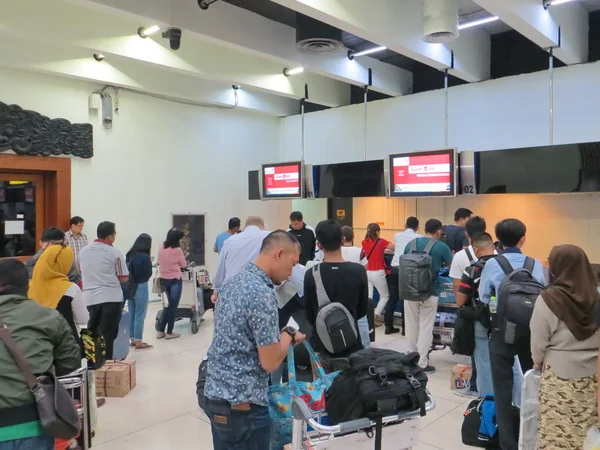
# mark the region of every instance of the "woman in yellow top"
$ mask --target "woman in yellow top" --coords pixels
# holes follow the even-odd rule
[[[39,304],[59,311],[70,325],[78,342],[79,340],[79,327],[86,325],[89,319],[89,314],[83,299],[81,289],[74,283],[70,282],[67,275],[74,261],[74,253],[70,246],[59,245],[51,245],[45,249],[35,266],[28,294],[30,298]]]

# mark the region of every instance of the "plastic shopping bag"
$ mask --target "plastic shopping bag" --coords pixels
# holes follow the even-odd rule
[[[520,414],[521,415],[520,426],[519,449],[524,450],[537,450],[538,446],[537,439],[539,415],[539,394],[541,371],[533,369],[529,371],[524,375],[522,389],[521,407]]]
[[[586,438],[584,442],[583,450],[600,450],[600,432],[597,427],[592,427],[588,432]]]

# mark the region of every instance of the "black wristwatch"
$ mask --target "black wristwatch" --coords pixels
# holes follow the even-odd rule
[[[287,326],[283,328],[282,332],[289,334],[292,339],[292,343],[296,342],[295,341],[295,338],[297,331],[296,329],[290,326]]]

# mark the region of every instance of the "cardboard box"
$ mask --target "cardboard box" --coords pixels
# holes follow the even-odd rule
[[[458,389],[462,389],[470,387],[470,381],[472,374],[472,367],[469,365],[457,364],[452,368],[451,375],[451,389],[454,390]]]
[[[310,450],[315,450],[315,447],[307,441],[305,441],[303,449],[304,448]],[[292,445],[291,443],[285,445],[283,450],[292,450]]]
[[[136,370],[135,361],[116,361],[108,360],[104,366],[96,371],[96,395],[103,397],[125,397],[136,385]]]

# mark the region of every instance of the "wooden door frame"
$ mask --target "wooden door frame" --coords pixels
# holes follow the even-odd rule
[[[45,181],[45,218],[43,227],[56,226],[66,231],[70,228],[71,208],[71,159],[60,157],[47,157],[23,155],[0,154],[0,171],[11,173],[31,173],[44,175]]]

